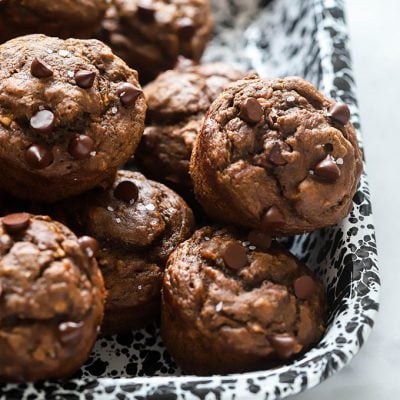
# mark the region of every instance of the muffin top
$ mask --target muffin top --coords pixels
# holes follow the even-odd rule
[[[141,173],[129,171],[119,170],[113,185],[109,188],[96,190],[68,200],[60,205],[58,212],[62,219],[82,233],[88,234],[96,238],[104,246],[108,248],[114,254],[125,253],[131,257],[135,255],[143,259],[164,264],[167,258],[174,248],[182,241],[188,238],[194,227],[194,220],[192,212],[181,197],[165,186],[157,182],[146,179]]]
[[[79,40],[73,39],[63,40],[42,35],[31,35],[12,40],[0,46],[0,159],[18,169],[28,170],[42,176],[61,178],[65,175],[80,177],[86,173],[100,173],[110,168],[116,168],[130,157],[140,139],[143,127],[146,105],[137,78],[137,73],[126,66],[124,62],[114,55],[108,47],[96,40]]]
[[[191,172],[195,180],[195,190],[202,204],[211,215],[231,223],[266,230],[276,234],[293,234],[311,230],[337,223],[349,213],[362,169],[362,160],[354,129],[350,121],[350,111],[346,105],[335,103],[325,97],[313,86],[302,78],[264,79],[255,76],[230,84],[211,106],[195,146]],[[203,188],[203,180],[208,181],[207,190],[214,191],[209,200]],[[215,210],[213,197],[218,195],[221,209]]]
[[[174,251],[169,259],[165,276],[163,292],[166,303],[170,305],[176,318],[181,318],[188,328],[196,330],[207,340],[215,340],[246,352],[263,356],[268,356],[276,352],[279,358],[286,358],[305,349],[321,337],[324,330],[324,316],[326,301],[322,286],[305,266],[277,243],[273,242],[268,249],[268,239],[253,232],[248,236],[233,229],[205,227],[195,232],[190,239],[183,243]]]
[[[25,213],[16,213],[0,218],[0,325],[8,330],[13,326],[17,327],[23,320],[44,323],[82,322],[102,295],[97,274],[97,262],[88,255],[85,247],[80,244],[76,236],[67,228],[61,224],[43,216],[35,216]]]
[[[55,1],[41,0],[2,0],[0,3],[0,42],[19,36],[32,33],[41,33],[63,37],[89,32],[95,30],[97,25],[101,20],[110,2],[106,0],[59,0]]]

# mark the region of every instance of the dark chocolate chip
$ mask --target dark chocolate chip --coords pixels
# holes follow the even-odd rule
[[[331,143],[327,143],[323,145],[324,150],[328,153],[331,153],[333,150],[333,145]]]
[[[330,154],[327,155],[327,156],[314,167],[314,171],[315,175],[324,180],[331,183],[335,182],[340,176],[341,172],[340,169]]]
[[[196,28],[192,19],[187,17],[177,19],[178,34],[181,39],[186,40],[191,40],[195,34],[196,30]]]
[[[268,337],[268,339],[280,359],[288,359],[293,355],[295,342],[293,337],[292,337],[288,335],[278,335],[274,336]]]
[[[54,160],[52,152],[42,145],[32,145],[26,150],[25,155],[25,159],[28,165],[33,168],[37,169],[41,169],[45,168],[51,164]]]
[[[49,77],[53,75],[53,72],[48,65],[45,64],[41,59],[37,58],[35,58],[32,62],[31,64],[30,71],[33,76],[37,78],[45,78]]]
[[[30,215],[27,213],[13,213],[15,214],[10,214],[2,218],[2,222],[5,229],[8,233],[14,233],[19,232],[26,229],[29,225],[30,219]]]
[[[328,115],[329,117],[343,125],[347,124],[350,120],[350,111],[349,107],[345,104],[341,103],[335,103],[329,108]]]
[[[89,236],[83,236],[78,239],[79,244],[81,248],[90,258],[95,257],[98,255],[100,248],[99,244],[97,240]]]
[[[242,268],[248,264],[247,256],[246,252],[246,248],[238,242],[235,241],[230,243],[224,248],[223,252],[222,257],[226,266],[231,269],[237,270]]]
[[[84,326],[83,322],[64,322],[58,325],[58,329],[59,339],[62,344],[70,346],[79,342],[82,337],[83,330],[83,326]]]
[[[44,134],[48,134],[52,132],[54,125],[55,119],[54,115],[51,111],[47,110],[40,110],[42,111],[38,111],[35,115],[31,117],[30,122],[31,127],[38,133]]]
[[[275,144],[272,148],[269,154],[268,158],[271,163],[277,166],[282,166],[287,164],[287,161],[283,158],[281,149],[279,145],[280,144]]]
[[[153,6],[151,1],[147,0],[140,0],[137,5],[137,13],[140,20],[147,23],[153,22],[155,19],[155,9]]]
[[[121,103],[127,106],[132,105],[134,104],[137,98],[142,92],[142,90],[129,83],[125,82],[125,83],[120,84],[117,90],[117,93],[120,99]]]
[[[252,98],[248,98],[242,102],[240,106],[240,110],[239,117],[243,120],[251,124],[255,124],[261,121],[264,111],[262,107],[258,101],[256,99]]]
[[[300,299],[305,300],[310,299],[314,293],[316,288],[315,282],[314,282],[313,278],[307,275],[305,275],[296,279],[293,284],[296,297]]]
[[[129,181],[123,181],[119,183],[118,184],[114,190],[114,197],[118,199],[127,203],[132,203],[136,201],[138,197],[139,192],[137,187],[133,182]]]
[[[262,217],[261,220],[261,229],[266,232],[273,231],[278,228],[281,228],[285,223],[285,217],[279,209],[279,208],[275,206],[271,206],[265,213]]]
[[[86,135],[76,135],[69,141],[68,152],[76,159],[84,159],[89,157],[91,152],[95,149],[95,144],[92,138]]]
[[[263,232],[255,230],[253,230],[249,232],[248,237],[248,241],[259,249],[265,251],[266,251],[270,248],[271,242],[272,241],[271,237]]]
[[[96,73],[92,71],[86,70],[79,70],[75,72],[74,78],[77,85],[82,88],[87,89],[92,87],[96,76]]]

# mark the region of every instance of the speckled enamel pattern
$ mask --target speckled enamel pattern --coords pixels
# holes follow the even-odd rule
[[[74,378],[67,382],[46,382],[38,384],[12,384],[0,386],[0,399],[102,399],[173,400],[177,399],[194,400],[280,399],[303,391],[320,383],[346,365],[359,350],[369,335],[377,313],[380,282],[373,222],[367,178],[364,171],[358,191],[354,198],[354,210],[339,226],[320,230],[310,234],[286,240],[286,244],[321,277],[327,291],[330,308],[327,332],[319,344],[300,358],[276,369],[235,375],[204,377],[183,376],[164,348],[155,326],[123,336],[100,338],[88,362]],[[359,134],[359,117],[347,41],[348,35],[343,13],[343,0],[214,0],[217,33],[205,56],[206,61],[222,60],[235,63],[248,69],[254,69],[264,76],[299,75],[311,81],[326,94],[349,105],[352,112],[352,120]]]

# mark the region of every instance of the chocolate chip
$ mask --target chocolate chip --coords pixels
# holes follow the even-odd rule
[[[83,326],[84,326],[83,322],[64,322],[58,325],[58,329],[60,342],[64,344],[70,346],[79,342],[82,336]]]
[[[52,152],[42,145],[32,145],[26,150],[25,155],[25,159],[28,165],[33,168],[37,169],[41,169],[45,168],[51,164],[54,160]]]
[[[151,1],[147,0],[140,0],[137,5],[137,12],[138,16],[141,21],[149,23],[154,21],[155,19],[155,9],[153,6]]]
[[[47,110],[40,110],[42,111],[38,111],[35,115],[31,117],[30,122],[31,127],[38,133],[44,134],[48,134],[52,132],[54,125],[55,119],[54,115],[51,111]]]
[[[253,230],[249,232],[248,237],[248,241],[259,249],[265,251],[266,251],[270,248],[271,242],[271,237],[263,232],[255,230]]]
[[[191,40],[196,32],[196,28],[192,19],[187,17],[177,19],[178,34],[181,39],[186,40]]]
[[[243,120],[249,123],[254,124],[259,123],[262,118],[264,111],[262,107],[258,101],[256,99],[252,98],[248,98],[242,102],[240,106],[240,110],[239,117]]]
[[[333,151],[333,145],[331,143],[327,143],[323,145],[323,147],[325,151],[325,152],[330,153]]]
[[[328,154],[327,156],[314,167],[314,171],[315,175],[324,180],[331,183],[335,182],[340,176],[341,174],[340,168],[337,165],[331,155]]]
[[[230,242],[225,248],[223,252],[222,257],[226,266],[231,269],[237,270],[242,268],[248,264],[247,256],[245,247],[240,244],[240,243],[236,241],[234,242]]]
[[[1,281],[0,282],[0,299],[1,299],[3,292],[3,287]]]
[[[282,166],[287,164],[287,161],[283,158],[281,149],[279,145],[280,144],[275,144],[272,148],[269,154],[268,158],[271,163],[277,166]]]
[[[89,236],[83,236],[78,239],[79,244],[81,248],[90,258],[95,257],[98,255],[100,248],[99,244],[97,240]]]
[[[118,184],[114,190],[114,197],[118,199],[127,203],[131,203],[136,201],[138,197],[138,192],[139,192],[137,187],[133,182],[129,181],[123,181]]]
[[[13,213],[15,214],[10,214],[2,218],[2,222],[5,229],[8,233],[14,233],[19,232],[26,229],[28,227],[30,220],[30,215],[27,213]]]
[[[92,71],[86,70],[79,70],[75,72],[74,78],[77,85],[82,88],[87,89],[92,87],[96,76],[96,73]]]
[[[32,62],[31,64],[30,71],[33,76],[37,78],[45,78],[49,77],[53,75],[53,72],[48,65],[45,64],[41,59],[37,58],[35,58]]]
[[[285,217],[279,209],[279,208],[275,206],[271,206],[265,213],[262,217],[261,220],[261,228],[262,230],[267,232],[272,231],[278,228],[281,228],[285,223]]]
[[[132,105],[134,104],[137,98],[142,92],[143,91],[129,83],[125,82],[125,83],[120,84],[117,90],[117,93],[120,99],[121,103],[127,106]]]
[[[89,157],[91,152],[95,149],[95,144],[92,138],[86,135],[76,135],[69,141],[68,152],[76,159],[84,159]]]
[[[335,103],[329,108],[328,115],[329,117],[343,125],[347,124],[349,121],[351,116],[349,107],[345,104],[341,103]]]
[[[307,275],[305,275],[296,279],[293,284],[296,297],[300,299],[305,300],[310,299],[314,293],[316,288],[315,282],[314,282],[313,278]]]
[[[277,336],[272,336],[268,338],[269,341],[272,347],[273,347],[277,354],[280,359],[287,359],[291,357],[293,355],[295,342],[293,337],[292,337],[288,335],[275,335]]]

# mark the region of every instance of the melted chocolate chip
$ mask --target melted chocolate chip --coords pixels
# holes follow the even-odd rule
[[[193,20],[187,17],[183,17],[185,18],[181,18],[177,21],[178,33],[179,37],[184,40],[191,40],[195,34],[196,30]]]
[[[26,229],[29,225],[30,219],[30,215],[27,213],[13,213],[15,214],[10,214],[2,218],[2,223],[5,230],[9,233],[16,233]]]
[[[340,169],[335,162],[331,155],[328,154],[327,156],[314,167],[314,171],[315,175],[324,180],[331,183],[335,182],[340,176],[341,172]]]
[[[255,230],[253,230],[249,232],[248,237],[248,241],[259,249],[265,251],[266,251],[270,248],[271,242],[272,241],[271,237],[263,232]]]
[[[262,217],[261,220],[261,229],[266,232],[272,231],[283,226],[285,223],[285,218],[281,211],[275,206],[271,206],[265,213]]]
[[[45,78],[49,77],[53,75],[53,72],[48,65],[45,64],[41,59],[37,58],[35,58],[32,62],[31,64],[30,71],[33,76],[37,78]]]
[[[137,5],[137,14],[140,20],[143,22],[149,23],[154,21],[155,19],[155,9],[153,6],[151,1],[147,0],[140,0]]]
[[[99,244],[97,240],[89,236],[83,236],[78,239],[79,244],[81,248],[90,258],[95,257],[98,255],[100,248]]]
[[[54,161],[54,158],[52,152],[42,145],[32,145],[26,150],[25,155],[25,159],[27,163],[31,168],[40,169],[46,168],[48,166]]]
[[[275,336],[272,336],[268,338],[269,341],[280,359],[289,359],[293,354],[295,342],[293,337],[286,335],[279,335]]]
[[[54,126],[55,120],[54,114],[51,111],[47,110],[40,110],[42,111],[38,111],[35,115],[31,117],[30,122],[31,127],[38,133],[43,134],[48,134],[52,132]]]
[[[269,154],[268,158],[271,163],[277,166],[282,166],[287,164],[287,161],[283,158],[281,149],[279,145],[280,144],[275,144],[272,148]]]
[[[334,103],[330,108],[327,115],[335,121],[338,122],[343,125],[347,124],[350,120],[350,116],[351,116],[349,107],[345,104],[341,103]]]
[[[58,325],[58,332],[59,338],[61,343],[65,345],[70,346],[80,341],[82,336],[83,326],[84,326],[83,322],[64,322]]]
[[[327,143],[323,145],[323,147],[325,151],[325,152],[330,153],[333,151],[333,145],[331,143]]]
[[[131,203],[136,201],[137,200],[139,191],[137,187],[133,182],[129,181],[123,181],[118,184],[114,190],[114,197],[118,199],[127,203]]]
[[[223,252],[222,257],[226,266],[231,269],[237,270],[242,268],[248,264],[246,249],[239,242],[235,241],[236,242],[230,242],[225,248]]]
[[[126,106],[133,105],[135,102],[137,98],[142,92],[142,90],[129,83],[125,82],[125,83],[120,84],[117,90],[117,93],[119,97],[122,104]]]
[[[313,278],[307,275],[305,275],[296,279],[293,284],[296,297],[300,299],[305,300],[310,299],[314,293],[316,288],[315,282],[314,282]]]
[[[258,101],[256,99],[252,98],[248,98],[242,102],[240,106],[240,110],[239,117],[243,120],[251,124],[255,124],[261,121],[262,117],[263,117],[264,111],[262,107]]]
[[[96,73],[92,71],[86,70],[79,70],[75,72],[74,78],[77,85],[82,88],[87,89],[92,87],[93,86],[96,75]]]
[[[92,138],[86,135],[75,135],[70,141],[68,148],[68,152],[76,159],[84,159],[89,157],[91,152],[95,149],[95,144]]]

